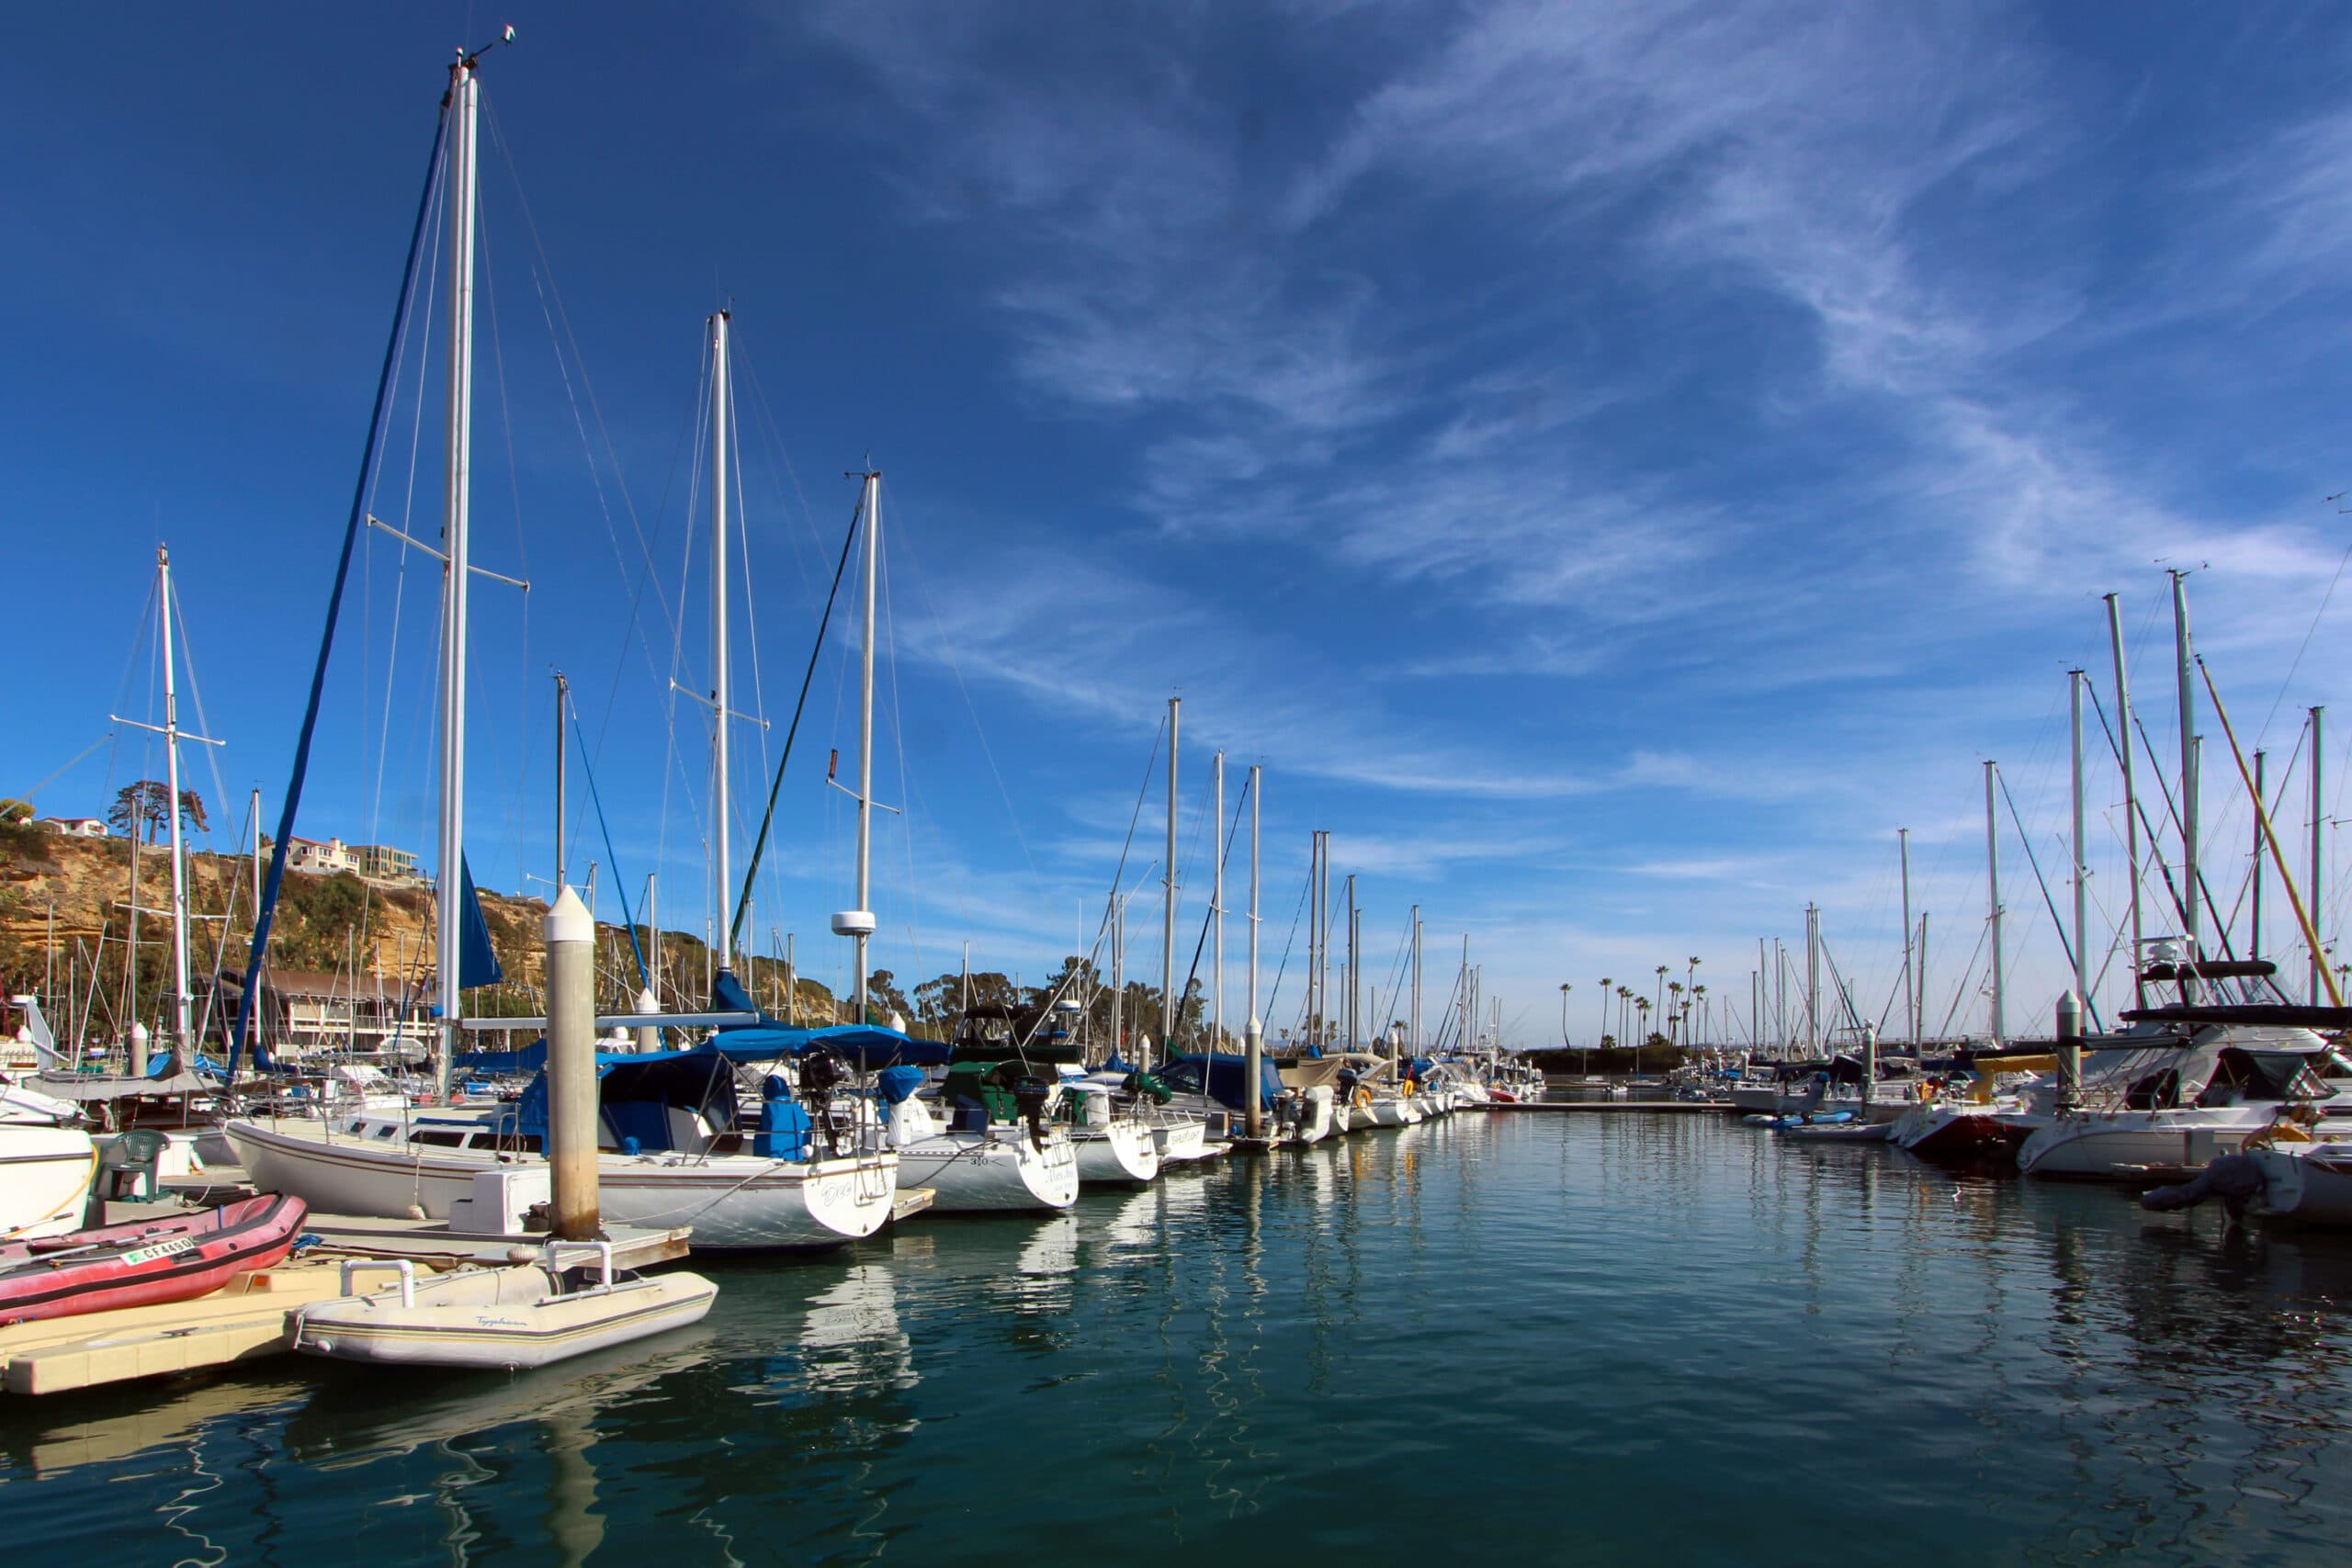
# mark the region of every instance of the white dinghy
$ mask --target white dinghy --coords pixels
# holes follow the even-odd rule
[[[357,1269],[398,1269],[399,1283],[378,1292],[316,1303],[296,1313],[293,1348],[327,1359],[378,1364],[512,1371],[531,1369],[696,1323],[707,1314],[718,1292],[714,1282],[688,1271],[644,1277],[614,1269],[612,1244],[550,1242],[539,1261],[503,1268],[466,1269],[418,1281],[412,1260],[346,1260],[342,1268],[345,1288]],[[567,1265],[584,1253],[594,1259],[594,1268]]]

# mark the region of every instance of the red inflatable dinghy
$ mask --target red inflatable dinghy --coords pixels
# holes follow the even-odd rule
[[[186,1300],[208,1293],[246,1272],[281,1262],[299,1237],[307,1211],[300,1198],[265,1194],[207,1210],[0,1246],[0,1325]]]

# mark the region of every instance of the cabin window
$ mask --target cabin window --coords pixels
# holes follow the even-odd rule
[[[411,1143],[441,1147],[461,1147],[465,1144],[468,1134],[451,1132],[423,1130],[411,1134]]]
[[[396,1129],[390,1123],[378,1127],[374,1134],[379,1139],[388,1140],[393,1137]]]

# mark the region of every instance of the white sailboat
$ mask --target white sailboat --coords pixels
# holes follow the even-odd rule
[[[691,1225],[696,1248],[785,1249],[829,1247],[874,1234],[892,1214],[898,1162],[887,1148],[799,1160],[729,1152],[723,1129],[686,1110],[664,1119],[681,1134],[668,1149],[603,1154],[599,1160],[604,1217],[616,1224],[656,1228]],[[462,870],[471,384],[479,93],[476,58],[469,55],[451,67],[449,156],[450,384],[444,534],[437,958],[441,1028],[437,1065],[444,1089],[464,1034],[461,946],[467,907]],[[225,1134],[258,1187],[300,1195],[316,1211],[359,1215],[446,1219],[479,1173],[544,1163],[537,1137],[475,1118],[449,1121],[363,1114],[329,1122],[254,1118],[232,1121]],[[725,695],[725,602],[727,316],[713,316],[714,633],[722,714]],[[690,1018],[619,1016],[598,1026],[690,1021]],[[723,766],[717,782],[725,822]]]
[[[884,1140],[897,1159],[897,1183],[901,1190],[930,1189],[933,1213],[962,1213],[1067,1209],[1076,1201],[1080,1182],[1078,1150],[1066,1130],[1033,1114],[1015,1124],[996,1124],[984,1111],[960,1110],[944,1119],[933,1100],[910,1092],[886,1107]],[[880,531],[878,471],[864,475],[862,511],[865,529],[859,770],[855,847],[855,908],[833,914],[831,929],[853,942],[855,1017],[863,1022],[868,1011],[868,943],[878,924],[869,907],[876,647]]]

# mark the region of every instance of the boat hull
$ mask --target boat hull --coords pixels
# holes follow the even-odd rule
[[[1107,1125],[1081,1130],[1072,1139],[1077,1150],[1080,1183],[1084,1184],[1137,1185],[1150,1182],[1158,1177],[1162,1160],[1150,1127],[1132,1121],[1114,1121]]]
[[[1075,1203],[1080,1179],[1078,1147],[1066,1137],[1050,1137],[1041,1149],[1024,1134],[1009,1136],[993,1130],[989,1133],[939,1133],[898,1146],[899,1186],[930,1189],[934,1194],[929,1212],[940,1213],[1058,1211]]]
[[[2352,1228],[2352,1150],[2338,1145],[2288,1145],[2250,1151],[2265,1179],[2260,1207],[2266,1217],[2331,1229]]]
[[[282,1262],[300,1235],[307,1209],[300,1198],[272,1194],[179,1216],[71,1233],[40,1244],[18,1243],[0,1248],[0,1324],[37,1321],[194,1299],[225,1286],[240,1275]]]
[[[619,1282],[605,1290],[515,1302],[498,1285],[462,1274],[418,1285],[412,1304],[403,1304],[398,1289],[306,1307],[299,1314],[293,1348],[317,1356],[371,1364],[509,1371],[531,1369],[693,1324],[706,1315],[717,1292],[711,1280],[683,1271]],[[513,1269],[480,1270],[472,1273],[536,1277],[541,1292],[548,1288],[545,1269],[530,1266]]]
[[[11,1125],[0,1131],[0,1236],[46,1236],[72,1231],[81,1226],[89,1192],[96,1176],[97,1154],[89,1134],[74,1128]]]
[[[2264,1106],[2075,1112],[2060,1116],[2025,1140],[2017,1154],[2020,1170],[2036,1177],[2151,1184],[2177,1179],[2185,1173],[2201,1168],[2219,1154],[2234,1153],[2243,1138],[2270,1122],[2274,1108]]]
[[[599,1157],[599,1206],[606,1223],[653,1229],[690,1226],[698,1250],[797,1250],[828,1247],[873,1234],[890,1218],[898,1183],[893,1155],[797,1163],[736,1155],[697,1159],[677,1155],[605,1155]],[[256,1187],[296,1193],[322,1213],[398,1218],[418,1210],[428,1219],[447,1220],[453,1201],[469,1197],[475,1174],[522,1164],[544,1164],[542,1156],[365,1142],[332,1132],[323,1122],[230,1122],[226,1133]]]

